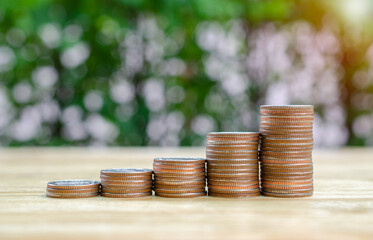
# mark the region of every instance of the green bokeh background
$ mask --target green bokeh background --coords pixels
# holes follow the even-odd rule
[[[253,131],[257,129],[257,113],[259,105],[267,103],[264,99],[268,85],[264,86],[256,83],[261,80],[251,76],[252,80],[246,90],[245,103],[237,103],[232,96],[219,89],[219,84],[206,73],[204,61],[209,53],[198,44],[197,38],[198,26],[205,22],[216,23],[228,30],[232,21],[239,22],[244,30],[242,42],[249,41],[253,32],[268,24],[279,30],[295,22],[305,22],[317,31],[322,30],[326,17],[335,24],[331,30],[340,42],[340,49],[336,57],[342,77],[338,81],[338,98],[345,114],[343,122],[345,136],[345,141],[333,144],[320,141],[320,145],[331,146],[344,145],[373,145],[373,131],[363,136],[356,133],[355,122],[362,116],[371,116],[373,104],[369,102],[360,108],[353,104],[354,95],[361,94],[372,101],[373,87],[372,76],[368,76],[370,83],[360,87],[353,83],[354,74],[358,71],[370,71],[371,67],[366,59],[367,52],[372,43],[372,33],[371,14],[357,23],[348,21],[340,10],[343,1],[299,1],[277,0],[266,1],[200,0],[181,1],[169,0],[149,1],[145,0],[71,1],[36,0],[0,1],[0,46],[6,46],[14,52],[15,59],[11,68],[0,72],[0,85],[10,107],[2,114],[9,114],[10,118],[0,131],[1,145],[19,146],[100,145],[202,145],[205,136],[195,131],[192,126],[196,116],[206,116],[213,119],[214,126],[211,130]],[[123,59],[121,49],[126,37],[141,28],[141,19],[151,19],[161,34],[171,41],[169,45],[165,42],[162,60],[179,59],[183,61],[184,71],[173,76],[160,76],[153,64],[145,60],[140,70],[129,76],[123,68]],[[81,111],[83,121],[93,112],[84,105],[84,98],[91,90],[98,91],[104,103],[95,113],[116,128],[114,137],[109,139],[97,139],[89,133],[78,139],[72,139],[64,135],[65,124],[61,119],[62,111],[70,106],[77,106]],[[48,98],[58,106],[58,115],[54,120],[42,121],[36,133],[30,138],[21,139],[14,137],[12,133],[13,123],[21,118],[22,113],[27,107],[34,106]],[[167,101],[162,109],[154,111],[149,108],[141,91],[150,78],[160,79],[165,91],[175,86],[182,87],[184,96],[181,102]],[[183,120],[181,128],[174,132],[175,144],[159,139],[151,139],[147,130],[149,124],[152,119],[173,112],[181,113]],[[136,91],[135,97],[125,107],[132,108],[130,116],[119,118],[117,114],[119,104],[110,97],[110,88],[118,72],[124,75]],[[79,43],[85,43],[89,48],[89,57],[80,65],[68,69],[61,61],[61,56],[65,51]],[[49,90],[40,90],[32,79],[33,71],[40,66],[52,66],[58,74],[58,79]],[[57,46],[51,48],[45,45],[40,36],[40,29],[47,24],[51,24],[61,31]],[[25,82],[32,87],[32,96],[29,101],[20,103],[14,97],[12,91],[19,82]],[[205,103],[212,91],[220,95],[226,107],[220,111],[213,111]],[[12,45],[6,37],[11,29],[20,29],[24,34],[24,39],[20,45]],[[71,24],[81,26],[82,32],[77,39],[67,38],[64,29]],[[290,100],[290,104],[313,104],[321,119],[325,116],[327,109],[323,104]],[[251,115],[251,124],[245,124],[241,121],[236,121],[240,116],[242,108],[248,108]],[[250,54],[252,48],[247,44],[243,44],[239,51],[241,55]],[[150,37],[143,36],[142,45],[152,41]],[[359,28],[359,33],[351,33],[351,29]],[[274,76],[271,81],[276,82],[279,78]],[[175,50],[171,49],[175,44],[179,46]],[[25,59],[26,51],[30,59]]]

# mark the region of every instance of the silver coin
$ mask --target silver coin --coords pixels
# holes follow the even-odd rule
[[[176,175],[174,176],[178,175],[182,175],[189,176],[187,175],[193,176],[197,176],[204,175],[202,174],[206,171],[202,170],[198,172],[166,172],[158,171],[154,171],[154,174],[156,174],[160,176],[161,175],[173,175],[171,176]]]
[[[204,192],[196,193],[177,193],[173,194],[169,193],[159,193],[155,192],[155,195],[160,197],[179,198],[188,198],[204,196],[206,195],[206,191],[202,191]]]
[[[255,188],[239,189],[225,189],[209,187],[208,190],[210,192],[223,192],[227,193],[232,192],[236,193],[243,192],[255,192],[259,191],[259,188]],[[219,191],[216,191],[217,190]]]
[[[313,137],[300,138],[298,137],[279,137],[265,136],[261,136],[261,140],[265,139],[277,141],[287,141],[291,142],[296,141],[311,141],[311,139],[313,143]]]
[[[286,189],[281,189],[265,188],[261,188],[262,192],[278,193],[281,194],[289,194],[287,193],[296,194],[303,193],[307,192],[307,193],[312,191],[314,190],[313,186],[312,188],[304,189],[290,189],[292,190]]]
[[[153,162],[153,166],[161,166],[159,167],[166,166],[171,166],[169,167],[176,166],[185,166],[187,168],[190,166],[196,166],[203,167],[205,164],[205,162],[195,163],[188,163],[178,164],[167,162]]]
[[[206,153],[219,154],[253,154],[258,152],[258,150],[211,150],[207,149],[206,152]]]
[[[273,176],[261,174],[261,180],[262,184],[268,184],[268,182],[289,182],[291,183],[295,181],[295,182],[304,181],[311,182],[313,178],[313,175],[311,174],[304,174],[296,176],[292,175],[293,176]]]
[[[312,175],[314,170],[310,169],[309,170],[305,172],[301,171],[288,172],[284,171],[283,172],[279,171],[274,171],[272,172],[268,170],[262,171],[261,174],[271,176],[291,176],[308,175]]]
[[[313,121],[305,121],[289,122],[281,121],[283,122],[277,121],[260,121],[259,124],[260,127],[264,126],[267,127],[271,126],[276,127],[313,127]],[[299,123],[304,123],[304,125],[299,125]]]
[[[301,111],[295,112],[287,112],[289,113],[281,112],[270,111],[266,111],[264,112],[260,112],[260,116],[267,117],[271,116],[274,117],[278,117],[282,116],[293,117],[297,116],[300,117],[313,117],[314,115],[313,113],[309,112],[299,112]]]
[[[173,188],[154,188],[154,191],[157,192],[157,191],[166,193],[167,191],[172,194],[173,193],[184,192],[189,190],[190,191],[197,192],[199,193],[204,191],[205,189],[205,187],[196,187],[198,188],[193,187],[189,187],[187,188],[179,188],[181,189]]]
[[[254,145],[258,143],[258,140],[247,141],[239,140],[222,141],[214,140],[207,140],[207,145],[218,145],[216,146],[226,145],[230,146],[231,145]]]
[[[298,176],[298,174],[301,175],[311,175],[310,172],[312,173],[313,172],[313,168],[290,168],[292,167],[284,168],[266,168],[262,167],[261,170],[262,174],[266,175],[267,174],[271,175],[271,173],[276,173],[280,175],[281,176]],[[297,174],[294,174],[295,173]]]
[[[243,187],[245,189],[254,188],[252,187],[259,188],[259,182],[248,183],[238,184],[235,183],[231,184],[228,182],[221,182],[216,184],[214,183],[210,183],[206,186],[210,189],[211,188],[222,189],[239,188]]]
[[[155,180],[155,184],[168,185],[198,185],[205,182],[205,178],[198,180],[193,180],[187,181],[189,180],[175,181],[168,181],[161,179],[163,180],[159,180],[157,179]]]
[[[151,184],[137,185],[103,185],[102,184],[101,189],[105,191],[122,190],[133,190],[133,191],[137,190],[141,190],[145,189],[152,188],[152,182]]]
[[[101,196],[104,197],[122,198],[136,198],[141,197],[152,196],[152,191],[148,191],[150,192],[136,193],[124,193],[126,194],[120,193],[101,193]]]
[[[285,115],[280,115],[276,116],[272,115],[261,115],[260,118],[274,118],[287,119],[291,119],[304,118],[312,120],[314,119],[314,116],[313,115],[307,116],[301,116],[297,115],[293,116]]]
[[[273,130],[261,130],[261,134],[264,135],[269,135],[286,136],[311,136],[313,135],[313,131],[297,131],[293,130],[291,131]]]
[[[234,168],[217,168],[211,167],[207,169],[207,174],[212,173],[251,173],[258,172],[259,168],[258,169],[259,165],[255,165],[250,168],[244,168],[240,169]]]
[[[157,162],[183,162],[187,163],[198,162],[205,161],[205,159],[203,158],[193,158],[177,157],[169,157],[165,158],[155,158],[154,161]]]
[[[312,109],[313,111],[314,107],[313,105],[262,105],[261,104],[260,109],[270,109],[268,110],[277,109],[281,110],[292,109]]]
[[[172,182],[177,185],[178,184],[180,184],[184,182],[191,182],[192,185],[192,182],[203,182],[207,179],[206,178],[205,176],[195,177],[167,177],[161,176],[163,177],[155,177],[154,182],[162,183],[163,182]]]
[[[220,164],[208,163],[208,167],[224,167],[228,165],[228,166],[241,167],[249,168],[254,167],[258,165],[258,163],[248,164]]]
[[[262,151],[293,151],[311,151],[313,150],[313,146],[309,147],[279,147],[265,146],[261,146],[260,149]]]
[[[266,150],[272,150],[277,151],[279,150],[288,151],[303,150],[301,151],[308,150],[313,150],[313,146],[295,146],[271,146],[263,145],[265,146],[261,146],[260,149],[261,151]]]
[[[297,129],[297,127],[292,126],[287,127],[279,126],[260,126],[260,132],[262,133],[263,131],[272,132],[278,132],[295,133],[309,133],[313,132],[313,128],[311,127],[310,127],[307,129]],[[294,129],[292,129],[292,127],[296,128]]]
[[[310,110],[295,110],[291,111],[287,110],[273,110],[261,109],[260,112],[260,116],[314,116],[314,111]]]
[[[276,119],[280,119],[290,121],[296,121],[296,119],[309,120],[314,120],[314,115],[310,113],[307,114],[309,115],[296,115],[298,113],[295,113],[295,115],[287,114],[285,115],[282,114],[276,115],[276,112],[273,113],[271,113],[268,115],[264,114],[263,116],[261,113],[260,118],[260,119],[265,118],[269,118],[269,119],[273,118]]]
[[[214,160],[224,160],[226,161],[238,159],[237,160],[243,159],[241,160],[253,160],[258,158],[258,151],[257,153],[251,154],[246,154],[239,153],[241,154],[234,153],[230,153],[224,154],[220,153],[218,154],[206,153],[206,158],[209,160],[207,161]]]
[[[151,169],[143,168],[114,168],[112,169],[107,169],[101,170],[101,173],[105,174],[110,173],[119,173],[130,174],[147,173],[152,173],[152,171]]]
[[[260,127],[260,132],[261,130],[280,131],[313,131],[313,126],[308,126],[302,127],[291,125],[293,126],[283,126],[265,125],[266,126],[262,125]]]
[[[139,184],[143,183],[145,184],[150,182],[151,184],[152,180],[150,177],[149,179],[143,180],[115,180],[105,179],[101,179],[101,184],[104,185],[106,183],[110,184],[111,183],[128,183]]]
[[[244,162],[257,160],[258,158],[257,156],[253,158],[229,158],[231,157],[223,158],[213,158],[211,157],[207,158],[207,162],[209,163],[209,162],[213,163],[215,161],[225,161],[229,162],[230,161],[234,162],[238,161],[236,162],[242,161]]]
[[[276,137],[280,139],[281,138],[286,137],[290,138],[292,137],[296,138],[303,137],[311,137],[314,135],[310,133],[311,134],[303,134],[287,133],[270,133],[262,132],[262,136],[270,136],[274,138],[276,138]]]
[[[241,189],[254,189],[251,187],[256,186],[260,187],[259,186],[259,183],[252,183],[254,184],[240,185],[228,185],[224,184],[220,185],[214,184],[208,184],[208,186],[209,190],[210,188],[230,190],[231,189],[233,190],[235,188],[226,188],[227,187],[239,187]],[[253,188],[256,189],[258,188]],[[222,187],[226,187],[224,188]]]
[[[177,170],[178,169],[196,169],[203,168],[205,167],[206,159],[204,162],[198,163],[177,164],[173,164],[169,162],[164,163],[160,162],[153,162],[153,170],[154,172],[154,168],[171,169]]]
[[[54,186],[58,187],[59,186],[88,186],[92,185],[92,186],[100,184],[100,182],[99,181],[91,180],[57,180],[59,181],[54,181],[48,182],[48,185],[52,187]]]
[[[290,194],[292,193],[286,194],[274,193],[266,192],[262,191],[262,195],[266,196],[267,197],[272,197],[285,198],[289,198],[294,197],[292,198],[307,197],[311,197],[313,194],[313,192],[307,193],[300,193]]]
[[[277,176],[268,176],[268,179],[267,177],[262,175],[262,176],[261,180],[262,184],[272,184],[274,185],[283,183],[300,184],[308,185],[309,184],[313,184],[313,178],[311,175],[313,174],[306,174],[302,173],[297,176],[289,176],[289,180],[288,178],[287,180],[288,176],[279,176],[277,179]],[[300,177],[304,177],[304,179],[300,179]],[[288,184],[283,184],[286,185]]]
[[[250,147],[254,147],[258,145],[258,141],[253,144],[246,144],[248,143],[242,144],[223,144],[225,145],[221,144],[208,144],[207,143],[206,148],[218,148],[222,147],[231,148],[239,148]]]
[[[220,178],[216,179],[208,179],[207,182],[211,184],[218,185],[227,185],[231,184],[236,185],[249,185],[257,183],[259,183],[259,179],[235,179],[223,178]]]
[[[263,158],[283,159],[289,159],[289,160],[293,159],[302,160],[300,159],[305,159],[307,160],[312,159],[312,150],[303,151],[297,150],[298,151],[291,150],[293,151],[287,151],[285,148],[283,152],[277,151],[270,151],[262,149],[259,153],[259,158]]]
[[[261,167],[272,168],[294,168],[299,169],[297,168],[304,169],[311,169],[313,168],[313,164],[311,163],[304,163],[286,164],[279,164],[265,163],[261,163]]]
[[[273,155],[273,153],[271,154],[266,155],[264,151],[263,151],[259,158],[260,162],[261,160],[286,161],[295,161],[293,162],[300,161],[312,161],[312,153],[308,154],[296,155],[288,156],[290,155]]]
[[[264,131],[268,132],[283,132],[289,134],[312,134],[313,130],[313,128],[305,129],[291,129],[291,128],[278,125],[274,126],[274,125],[272,126],[260,126],[260,130],[261,134],[262,135]]]
[[[294,188],[290,188],[292,187],[296,187],[296,188],[300,187],[304,188],[302,187],[307,188],[313,188],[313,184],[309,184],[297,185],[299,184],[291,185],[287,185],[271,184],[264,184],[266,187],[264,188],[270,188],[270,186],[276,187],[291,187],[288,189],[286,190],[290,190]],[[263,186],[263,182],[262,185]]]
[[[66,193],[62,194],[46,192],[46,196],[48,197],[55,198],[75,198],[88,197],[92,197],[99,196],[99,192],[85,193]]]
[[[261,130],[261,134],[264,136],[272,135],[273,136],[293,136],[300,137],[313,136],[313,131],[307,131],[309,132],[301,131],[284,131],[278,130],[274,131],[270,130]]]
[[[189,171],[192,172],[201,172],[205,170],[205,167],[194,167],[190,168],[192,167],[175,168],[163,168],[156,165],[154,165],[153,170],[158,172],[164,172],[165,169],[167,173],[168,169],[169,170],[176,172],[186,171],[191,170],[195,170],[193,171]]]
[[[259,133],[257,132],[210,132],[206,135],[209,136],[223,136],[228,135],[230,138],[232,135],[243,136],[248,136],[252,137],[251,136],[255,137],[259,135]]]
[[[313,138],[313,133],[311,133],[311,132],[307,134],[303,133],[304,134],[298,133],[285,133],[281,134],[277,133],[278,134],[271,133],[261,132],[261,137],[270,137],[276,139],[281,139],[285,138],[289,140],[291,140],[297,138],[301,138],[306,139]]]
[[[314,144],[312,143],[277,143],[262,141],[260,145],[262,146],[266,146],[271,147],[271,146],[276,147],[282,147],[280,146],[290,147],[294,146],[295,147],[304,147],[302,146],[310,147],[312,146],[313,148]]]
[[[263,151],[260,151],[260,155],[264,154],[268,154],[267,155],[272,153],[275,154],[280,153],[289,154],[306,155],[312,154],[312,150],[304,150],[290,151],[286,151],[284,148],[282,151],[278,151],[270,150],[272,151],[267,150]]]
[[[208,172],[207,177],[213,176],[217,176],[216,175],[218,176],[227,177],[245,177],[256,176],[259,174],[257,173],[209,173]]]
[[[314,111],[310,110],[292,110],[294,111],[286,110],[270,110],[262,109],[264,110],[260,110],[260,116],[290,116],[288,117],[295,116],[300,116],[313,117],[314,115]]]

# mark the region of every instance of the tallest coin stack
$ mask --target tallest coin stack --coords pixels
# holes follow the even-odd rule
[[[261,138],[260,153],[261,183],[261,190],[263,195],[274,197],[287,197],[285,198],[313,196],[313,166],[312,162],[314,109],[312,105],[302,105],[280,106],[265,105],[260,107],[260,134]]]

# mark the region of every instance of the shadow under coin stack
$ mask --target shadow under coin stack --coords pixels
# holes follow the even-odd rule
[[[250,197],[260,195],[259,182],[258,151],[259,133],[253,132],[212,132],[207,135],[206,156],[207,154],[207,170],[208,192],[209,196],[231,198]]]
[[[152,170],[143,168],[119,168],[115,169],[109,169],[101,170],[101,195],[105,197],[118,198],[132,198],[143,197],[152,195],[152,187],[153,183],[152,176]]]
[[[99,195],[99,190],[100,182],[91,180],[63,180],[59,181],[52,181],[47,184],[46,195],[47,197],[56,198],[83,198],[94,197]]]
[[[261,177],[261,188],[262,194],[266,196],[287,198],[312,196],[313,192],[313,166],[312,161],[313,139],[313,129],[314,109],[312,105],[301,105],[279,106],[263,105],[260,109],[260,128],[261,140],[260,155]]]
[[[153,166],[154,174],[154,190],[156,196],[174,198],[189,198],[202,196],[206,196],[206,183],[205,174],[206,176],[205,168],[206,160],[202,158],[155,158]]]

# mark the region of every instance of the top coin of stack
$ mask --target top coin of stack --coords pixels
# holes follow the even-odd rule
[[[99,190],[100,182],[91,180],[63,180],[59,181],[52,181],[47,184],[46,195],[47,197],[56,198],[84,198],[98,196],[99,194]]]
[[[313,169],[312,160],[313,138],[313,131],[314,109],[312,105],[301,105],[279,106],[263,105],[260,109],[260,127],[261,143],[260,150],[261,184],[262,194],[266,196],[279,197],[301,197],[312,196],[313,192]]]
[[[207,158],[207,168],[208,192],[210,196],[232,198],[256,196],[260,195],[259,184],[258,151],[259,133],[255,132],[210,132],[207,136],[206,154]]]
[[[105,197],[120,198],[131,198],[148,196],[152,195],[152,187],[153,183],[152,176],[152,170],[144,168],[119,168],[115,169],[109,169],[101,170],[101,195]]]
[[[157,196],[175,198],[189,198],[201,196],[206,196],[206,191],[205,168],[206,160],[202,158],[154,158],[154,189],[156,197]]]

